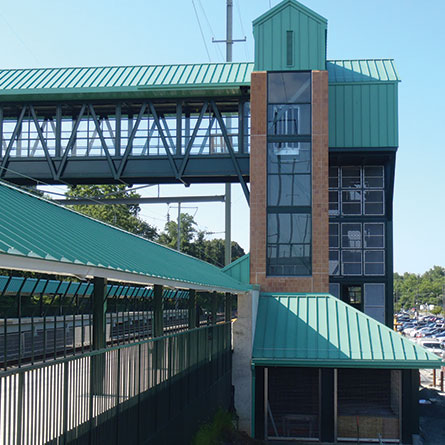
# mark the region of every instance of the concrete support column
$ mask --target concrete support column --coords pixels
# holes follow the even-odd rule
[[[153,337],[158,337],[163,336],[164,330],[163,304],[162,296],[163,292],[163,285],[154,285],[154,298],[153,302],[154,306],[153,311]]]
[[[259,295],[259,291],[255,290],[245,294],[238,295],[238,315],[237,319],[233,324],[233,339],[234,353],[233,351],[232,381],[235,388],[235,408],[239,418],[239,429],[250,435],[254,433],[251,431],[252,417],[252,371],[251,367],[252,353],[252,349],[254,334],[254,325],[256,321],[257,304]]]
[[[189,291],[188,310],[188,328],[191,329],[195,328],[197,325],[197,308],[196,293],[194,289],[190,289]]]

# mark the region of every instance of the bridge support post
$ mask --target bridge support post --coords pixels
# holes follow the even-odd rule
[[[191,329],[195,328],[197,325],[197,308],[196,297],[196,293],[194,289],[190,289],[189,291],[188,310],[188,328]]]
[[[224,320],[225,322],[229,322],[231,321],[232,305],[232,294],[228,293],[225,294],[224,302],[225,316]]]
[[[104,278],[94,277],[93,282],[92,304],[93,314],[93,333],[92,346],[93,350],[100,350],[106,348],[106,321],[107,299],[107,280]],[[101,354],[92,356],[91,365],[91,392],[96,395],[103,394],[104,389],[105,369],[105,354]]]
[[[163,336],[164,330],[163,304],[162,298],[163,290],[163,285],[154,285],[154,293],[153,324],[153,328],[152,333],[153,337],[158,337]]]

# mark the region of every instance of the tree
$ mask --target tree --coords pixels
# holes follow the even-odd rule
[[[198,230],[196,223],[191,215],[185,213],[181,213],[180,218],[180,222],[181,226],[180,247],[181,252],[185,253],[220,267],[224,267],[224,239],[217,239],[209,240],[205,239],[207,232]],[[165,226],[164,230],[160,235],[158,241],[163,244],[175,249],[177,248],[177,238],[178,230],[176,221],[168,221]],[[232,249],[232,261],[246,254],[236,241],[232,241],[231,245]]]
[[[133,205],[117,204],[115,205],[77,205],[69,206],[74,210],[130,232],[150,240],[156,239],[158,235],[156,229],[143,220],[139,217],[140,205]],[[84,185],[70,186],[66,194],[67,197],[86,197],[94,199],[97,198],[107,198],[111,199],[124,198],[137,198],[141,196],[134,191],[128,190],[127,186],[121,184],[117,185]]]

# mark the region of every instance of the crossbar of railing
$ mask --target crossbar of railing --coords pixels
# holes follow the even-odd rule
[[[150,438],[154,440],[166,426],[192,403],[202,397],[231,373],[231,323],[223,323],[138,342],[85,353],[81,356],[68,357],[53,361],[0,372],[0,443],[7,445],[62,443],[82,443],[135,444]]]

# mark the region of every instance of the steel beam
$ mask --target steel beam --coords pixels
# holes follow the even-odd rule
[[[225,195],[215,195],[213,196],[195,196],[173,197],[151,197],[129,198],[115,198],[117,199],[91,197],[91,199],[87,198],[71,199],[58,199],[52,201],[64,205],[115,205],[119,204],[130,205],[160,203],[184,203],[207,202],[225,202]]]

